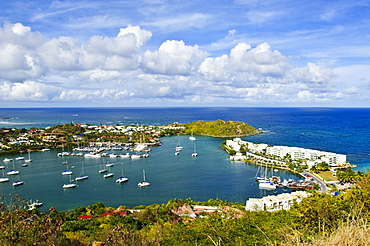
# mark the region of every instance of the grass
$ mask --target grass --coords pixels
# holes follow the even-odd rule
[[[317,174],[324,179],[326,181],[335,181],[339,180],[337,178],[333,176],[331,171],[323,171]]]

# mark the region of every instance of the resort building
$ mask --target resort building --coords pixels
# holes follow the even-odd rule
[[[285,157],[288,155],[294,160],[305,160],[318,161],[325,162],[330,165],[341,164],[346,164],[346,155],[329,152],[314,150],[295,147],[281,146],[270,146],[266,148],[266,154],[268,155],[277,156],[281,158]]]
[[[302,201],[302,199],[307,197],[311,194],[303,191],[297,191],[295,192],[289,193],[285,193],[274,196],[266,196],[262,198],[249,198],[249,200],[247,200],[245,209],[248,211],[263,211],[265,210],[271,212],[279,210],[289,210],[294,203],[298,203]]]
[[[267,155],[282,158],[289,156],[293,160],[303,160],[310,161],[310,165],[316,164],[320,162],[325,162],[331,166],[342,165],[346,164],[346,155],[329,152],[301,148],[297,147],[279,146],[270,146],[266,144],[258,144],[245,141],[239,138],[234,138],[236,139],[226,141],[226,145],[234,150],[238,153],[242,149],[242,146],[244,146],[250,151],[246,154],[249,155],[252,153],[262,153],[263,155]],[[240,160],[243,158],[238,154],[236,159]]]

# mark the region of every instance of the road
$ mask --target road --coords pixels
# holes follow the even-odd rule
[[[301,174],[302,176],[309,175],[312,177],[315,183],[319,184],[320,188],[320,190],[322,193],[326,193],[328,189],[326,185],[323,181],[319,179],[314,175],[308,172],[303,171]]]

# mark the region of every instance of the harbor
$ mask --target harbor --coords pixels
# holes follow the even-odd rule
[[[176,198],[181,199],[189,198],[201,201],[217,198],[230,201],[244,203],[250,197],[261,197],[271,194],[291,192],[280,187],[272,191],[268,190],[260,190],[254,179],[257,167],[248,165],[244,162],[238,162],[230,161],[227,153],[220,148],[223,139],[209,137],[197,136],[195,141],[189,140],[189,136],[179,136],[161,138],[162,146],[152,147],[148,158],[123,158],[127,153],[133,155],[138,153],[125,149],[113,151],[119,157],[111,158],[106,156],[114,150],[107,150],[100,152],[101,158],[87,158],[83,156],[57,155],[63,152],[61,148],[42,152],[32,152],[31,157],[33,161],[29,163],[27,167],[20,167],[24,161],[14,159],[15,166],[25,184],[14,187],[9,182],[0,184],[0,191],[1,195],[10,194],[18,194],[25,199],[39,200],[44,204],[40,209],[46,209],[53,207],[64,211],[81,206],[87,206],[99,201],[108,206],[117,207],[121,205],[132,207],[157,203],[161,204]],[[73,189],[63,189],[63,185],[69,183],[69,175],[61,175],[67,166],[64,162],[68,162],[68,169],[73,172],[71,178],[74,179],[82,174],[82,164],[84,168],[84,175],[89,175],[88,179],[76,182],[77,187]],[[114,173],[113,178],[104,178],[103,174],[99,173],[100,167],[113,162],[110,172]],[[283,179],[291,178],[298,180],[300,176],[279,170],[279,176]],[[143,180],[143,168],[146,172],[146,179],[150,182],[150,186],[140,188],[137,184]],[[116,179],[121,175],[121,167],[122,163],[125,175],[129,180],[123,183],[117,183]],[[183,148],[178,155],[174,154],[179,142],[179,137]],[[6,173],[9,169],[12,162],[3,162]],[[10,182],[16,181],[16,176],[9,176]],[[198,155],[193,157],[195,142]],[[2,158],[15,159],[16,155],[12,156],[5,156]]]

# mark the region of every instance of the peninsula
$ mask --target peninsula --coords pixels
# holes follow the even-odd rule
[[[157,146],[161,145],[159,137],[179,135],[198,135],[216,137],[223,137],[227,138],[249,136],[261,133],[260,131],[246,123],[235,121],[215,120],[217,121],[197,121],[189,123],[173,123],[168,125],[162,126],[132,125],[95,125],[76,123],[57,125],[43,129],[38,129],[34,128],[28,129],[0,129],[0,134],[3,138],[0,142],[0,155],[12,154],[38,150],[64,147],[68,149],[73,149],[83,144],[86,145],[107,144],[120,146],[123,145],[135,145],[141,143],[146,146]]]
[[[230,137],[240,137],[256,135],[262,132],[248,124],[243,122],[237,121],[233,121],[217,120],[215,121],[197,121],[189,123],[182,124],[178,123],[173,123],[162,128],[165,129],[177,130],[178,134],[191,135],[191,134],[204,136],[229,138]]]

